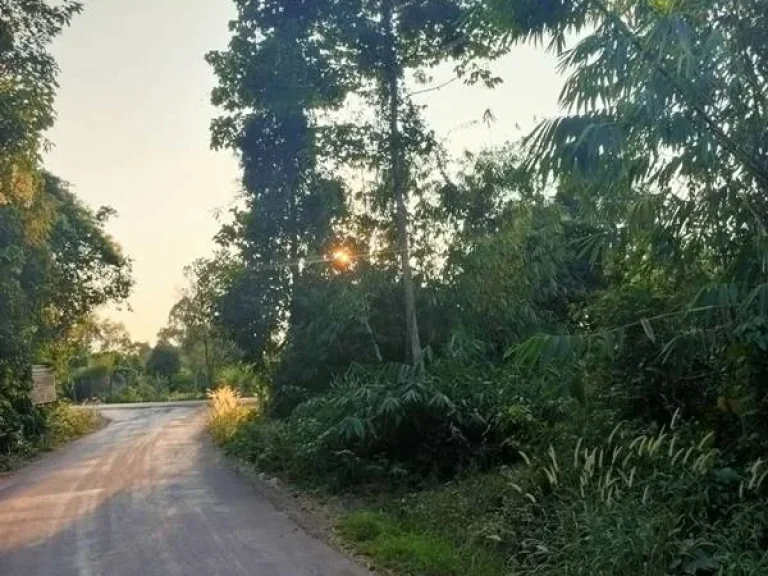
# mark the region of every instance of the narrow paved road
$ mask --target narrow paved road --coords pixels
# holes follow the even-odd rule
[[[204,435],[201,408],[170,406],[135,409],[103,410],[112,423],[100,431],[33,464],[10,478],[0,479],[0,576],[23,576],[361,576],[367,574],[321,542],[308,535],[258,494],[248,482],[221,462]]]

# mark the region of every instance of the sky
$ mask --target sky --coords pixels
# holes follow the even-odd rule
[[[85,0],[85,9],[55,42],[52,51],[61,68],[56,124],[47,136],[54,146],[46,156],[46,168],[71,183],[73,191],[91,207],[110,205],[119,213],[106,227],[132,261],[136,285],[127,306],[105,308],[101,315],[124,323],[134,339],[153,342],[184,285],[183,268],[197,258],[210,255],[214,248],[213,238],[220,225],[215,215],[233,205],[238,189],[239,172],[236,158],[230,152],[209,150],[209,124],[217,112],[208,99],[216,80],[203,58],[207,51],[226,47],[229,35],[227,23],[235,14],[233,0]],[[517,140],[539,120],[557,114],[557,97],[564,81],[556,74],[556,58],[540,48],[519,47],[492,67],[506,82],[492,91],[455,82],[417,98],[425,106],[428,124],[445,140],[452,154],[503,145],[506,140]],[[435,86],[452,78],[451,67],[441,67],[432,72]],[[480,121],[488,108],[497,120],[488,127]]]

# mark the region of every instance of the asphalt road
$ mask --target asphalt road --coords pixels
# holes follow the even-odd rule
[[[222,463],[205,435],[200,406],[169,406],[133,409],[102,409],[103,415],[112,420],[107,427],[35,463],[11,477],[0,479],[0,576],[241,576],[362,576],[369,574],[323,543],[304,532],[283,513],[275,509],[245,479]]]

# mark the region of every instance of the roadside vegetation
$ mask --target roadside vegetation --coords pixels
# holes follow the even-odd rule
[[[55,449],[69,442],[92,432],[101,427],[104,422],[102,416],[95,410],[75,406],[63,401],[45,407],[39,411],[39,419],[34,423],[33,434],[18,434],[12,438],[4,439],[6,448],[0,456],[0,472],[6,472],[19,467],[25,462],[41,453]]]
[[[49,144],[44,134],[54,123],[58,68],[49,50],[52,42],[82,10],[82,4],[73,0],[47,1],[6,0],[0,3],[0,459],[12,458],[58,442],[50,433],[60,425],[59,416],[74,422],[64,411],[32,405],[32,365],[47,365],[55,371],[58,398],[74,402],[111,401],[127,402],[205,397],[205,391],[226,380],[246,392],[258,386],[256,373],[231,344],[217,337],[202,311],[201,299],[185,298],[171,311],[168,325],[161,334],[155,347],[131,339],[122,325],[99,319],[98,312],[106,305],[123,305],[133,285],[130,260],[106,230],[107,222],[117,214],[111,207],[89,208],[74,194],[65,179],[49,172],[43,163],[43,153]]]
[[[58,69],[48,50],[51,42],[81,9],[81,5],[67,0],[53,3],[10,0],[0,4],[0,466],[6,467],[15,459],[55,445],[92,427],[92,415],[63,405],[45,408],[33,406],[30,397],[33,364],[50,364],[61,377],[79,342],[79,329],[100,305],[124,301],[132,286],[130,260],[123,255],[118,244],[105,232],[105,224],[115,213],[109,208],[90,209],[74,195],[66,181],[46,170],[41,158],[47,143],[44,133],[53,123]]]
[[[213,146],[236,151],[243,169],[242,201],[218,236],[221,252],[198,267],[204,289],[214,295],[209,318],[264,376],[261,411],[216,424],[217,439],[230,454],[297,487],[341,495],[350,512],[339,520],[338,534],[377,565],[404,574],[669,575],[762,574],[768,565],[766,390],[766,238],[768,45],[762,32],[768,18],[765,2],[658,2],[393,1],[303,4],[240,1],[229,48],[207,56],[220,81],[212,98],[223,114],[212,123]],[[425,122],[421,107],[454,78],[474,85],[525,82],[492,61],[518,44],[540,45],[560,56],[565,82],[561,116],[545,120],[524,139],[474,155],[453,157]],[[495,122],[492,110],[477,122]]]
[[[222,112],[211,125],[212,147],[237,153],[242,169],[241,198],[223,218],[214,256],[190,264],[187,285],[154,347],[132,341],[120,326],[95,319],[100,305],[123,302],[131,288],[130,261],[104,230],[112,209],[89,209],[42,165],[43,135],[53,122],[57,69],[47,47],[82,7],[77,2],[0,2],[0,428],[0,453],[10,458],[50,446],[89,427],[69,407],[37,408],[30,401],[31,365],[48,364],[56,370],[60,398],[130,401],[200,396],[212,389],[211,429],[223,449],[257,469],[317,493],[340,495],[350,508],[338,521],[339,536],[378,565],[406,575],[456,574],[709,576],[766,574],[768,566],[768,276],[768,2],[693,1],[363,0],[356,2],[237,1],[230,46],[206,56],[218,80],[211,102]],[[561,58],[561,115],[544,120],[522,139],[477,153],[456,153],[461,127],[440,139],[424,119],[431,94],[458,82],[491,89],[504,82],[526,89],[504,59],[518,45],[536,46]],[[487,111],[473,125],[513,121],[506,111]],[[240,407],[235,394],[258,394],[258,411]]]

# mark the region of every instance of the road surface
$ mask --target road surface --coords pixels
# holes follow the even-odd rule
[[[101,430],[33,464],[13,476],[0,479],[0,576],[361,576],[369,574],[305,532],[258,494],[248,481],[226,466],[206,439],[200,406],[168,406],[133,409],[101,409],[111,423]]]

